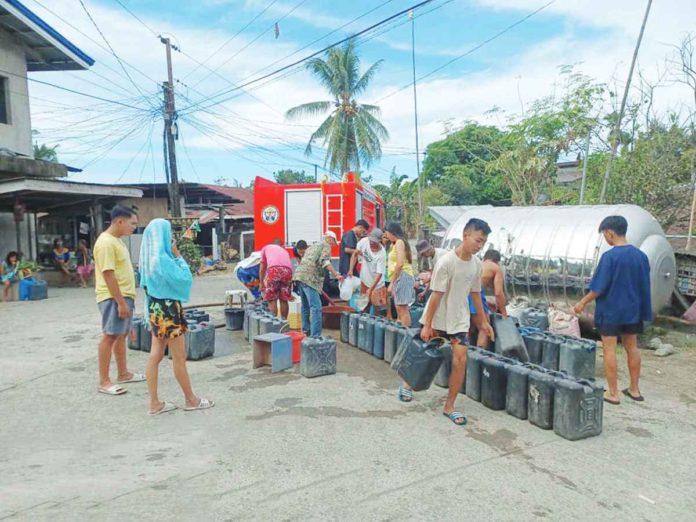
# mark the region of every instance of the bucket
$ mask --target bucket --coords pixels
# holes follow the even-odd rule
[[[237,331],[242,329],[244,325],[244,310],[240,308],[224,308],[225,316],[225,321],[227,330]]]

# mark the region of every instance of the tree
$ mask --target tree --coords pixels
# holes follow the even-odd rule
[[[34,142],[33,149],[34,159],[41,160],[49,162],[57,163],[59,162],[57,152],[58,145],[51,147],[45,144],[38,145],[38,142]]]
[[[313,175],[307,175],[304,170],[302,171],[297,171],[290,169],[284,169],[273,173],[274,180],[280,184],[295,184],[314,183],[315,179]]]
[[[312,154],[312,145],[320,141],[327,150],[324,164],[333,172],[345,173],[351,170],[359,171],[363,167],[367,168],[382,156],[381,142],[388,139],[388,132],[379,120],[380,110],[378,106],[359,103],[356,98],[364,93],[381,65],[382,60],[375,63],[361,76],[360,71],[360,60],[355,50],[355,43],[351,40],[341,47],[333,48],[327,52],[326,59],[314,58],[307,63],[307,68],[327,90],[332,100],[311,102],[293,108],[287,111],[286,116],[289,120],[309,116],[319,116],[331,110],[331,113],[310,137],[305,152],[308,156]]]

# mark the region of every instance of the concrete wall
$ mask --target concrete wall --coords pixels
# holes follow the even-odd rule
[[[0,212],[0,258],[4,259],[8,252],[17,250],[16,229],[13,214],[9,213]],[[36,253],[35,239],[36,233],[35,227],[34,214],[30,213],[25,213],[24,220],[20,224],[20,232],[21,250],[24,254],[24,259],[35,259]]]
[[[168,203],[166,198],[155,199],[142,197],[144,198],[128,198],[119,201],[119,204],[132,207],[137,207],[138,217],[138,227],[146,227],[149,222],[156,218],[168,218]]]
[[[0,76],[7,79],[9,106],[9,124],[0,124],[0,146],[33,158],[30,110],[27,81],[25,77],[27,73],[25,53],[22,47],[7,34],[4,30],[0,29]],[[14,74],[8,74],[2,71],[8,71]]]

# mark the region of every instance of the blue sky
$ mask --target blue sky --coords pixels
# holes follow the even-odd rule
[[[270,177],[273,171],[285,168],[313,171],[313,164],[324,165],[321,150],[308,159],[302,151],[317,120],[287,122],[282,115],[289,108],[302,102],[327,99],[321,88],[304,69],[251,88],[251,92],[202,110],[208,103],[185,110],[192,104],[295,60],[418,2],[371,0],[196,0],[120,0],[144,22],[144,26],[113,0],[82,0],[128,73],[129,80],[77,0],[25,0],[25,4],[98,61],[91,71],[72,73],[32,73],[34,77],[131,106],[126,108],[31,83],[33,125],[38,142],[59,145],[60,160],[86,170],[73,179],[100,182],[162,182],[162,120],[156,113],[161,82],[166,76],[163,47],[152,32],[168,34],[184,53],[173,53],[178,107],[181,111],[178,153],[181,177],[189,181],[237,180],[246,185],[256,175]],[[503,126],[505,117],[485,114],[493,105],[515,114],[536,98],[555,92],[559,65],[570,64],[601,81],[623,81],[642,14],[643,2],[627,0],[613,2],[558,0],[538,14],[482,48],[418,83],[421,148],[441,136],[444,121],[475,120]],[[413,177],[416,171],[412,89],[394,92],[411,81],[411,24],[405,15],[359,44],[364,67],[382,58],[384,65],[362,101],[381,105],[382,118],[391,135],[381,161],[367,172],[378,182],[387,180],[391,168]],[[417,75],[429,73],[546,4],[545,0],[436,0],[415,12]],[[655,2],[641,53],[641,68],[647,77],[659,77],[665,56],[696,19],[694,1]],[[678,107],[689,101],[689,93],[670,83],[659,88],[659,103],[664,109]],[[277,21],[280,33],[276,40],[272,27]],[[335,30],[363,14],[360,20]]]

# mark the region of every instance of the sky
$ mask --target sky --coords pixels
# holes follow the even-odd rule
[[[167,35],[180,50],[172,53],[179,132],[177,151],[180,178],[190,182],[247,184],[256,176],[271,178],[274,171],[286,168],[323,173],[324,151],[319,145],[309,158],[303,150],[321,118],[288,121],[284,115],[289,108],[306,102],[330,99],[316,80],[301,66],[240,89],[236,86],[253,81],[416,4],[417,0],[28,0],[22,2],[97,61],[89,71],[29,73],[31,77],[102,99],[94,99],[30,81],[32,121],[36,142],[57,146],[61,162],[84,170],[70,179],[102,183],[138,183],[163,182],[161,84],[166,78],[165,50],[157,35]],[[443,137],[445,122],[473,121],[502,126],[509,115],[522,113],[536,98],[554,94],[560,86],[559,66],[574,65],[576,70],[622,89],[646,4],[639,0],[557,0],[549,4],[549,0],[434,0],[414,11],[415,51],[420,149]],[[417,173],[412,76],[412,22],[406,14],[357,39],[363,70],[383,59],[378,75],[359,101],[380,105],[382,121],[390,134],[381,160],[366,171],[376,183],[387,183],[392,169],[413,178]],[[660,82],[656,94],[658,111],[688,108],[693,96],[665,72],[665,61],[685,34],[696,27],[696,3],[691,0],[655,0],[639,56],[639,68],[644,77]]]

